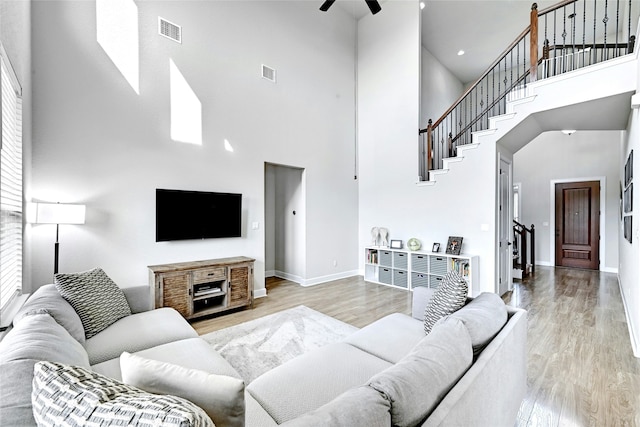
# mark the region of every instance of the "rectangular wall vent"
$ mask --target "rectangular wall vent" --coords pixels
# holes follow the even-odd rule
[[[181,44],[182,40],[182,30],[181,26],[175,24],[163,18],[159,17],[158,20],[159,34],[172,40]]]
[[[263,64],[262,67],[262,77],[274,83],[276,82],[276,70],[270,67]]]

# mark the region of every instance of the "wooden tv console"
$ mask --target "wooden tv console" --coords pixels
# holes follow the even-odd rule
[[[188,320],[253,304],[253,272],[255,259],[244,257],[227,258],[149,266],[151,295],[155,308],[166,307],[172,307]]]

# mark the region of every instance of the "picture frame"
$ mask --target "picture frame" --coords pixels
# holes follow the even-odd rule
[[[433,243],[432,249],[432,253],[433,252],[437,253],[440,252],[440,243],[436,242],[437,243]]]
[[[626,240],[630,243],[632,243],[632,215],[629,215],[624,217],[624,236]]]
[[[401,240],[392,240],[394,239],[390,240],[390,248],[393,249],[402,249],[403,247],[403,241]]]
[[[629,213],[633,211],[633,183],[631,183],[624,192],[624,213]]]
[[[631,150],[628,156],[627,160],[625,164],[625,186],[628,186],[631,182],[633,178],[633,150]]]
[[[446,254],[457,255],[461,254],[461,249],[462,245],[463,237],[455,236],[449,236],[446,249]]]

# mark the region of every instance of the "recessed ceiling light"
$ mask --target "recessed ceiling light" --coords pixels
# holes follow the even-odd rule
[[[463,50],[459,50],[457,53],[458,56],[461,56],[465,54],[465,51]]]
[[[562,130],[561,132],[566,135],[570,135],[576,132],[576,130],[574,129],[565,129],[567,130]]]
[[[420,8],[421,10],[425,8],[425,4],[424,2],[420,2]]]

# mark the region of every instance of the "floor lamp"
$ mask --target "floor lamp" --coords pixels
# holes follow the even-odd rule
[[[34,219],[32,222],[38,224],[56,224],[56,240],[54,246],[54,274],[58,274],[59,248],[59,224],[85,224],[85,213],[86,209],[85,205],[75,204],[47,203],[42,203],[38,202],[33,204]]]

